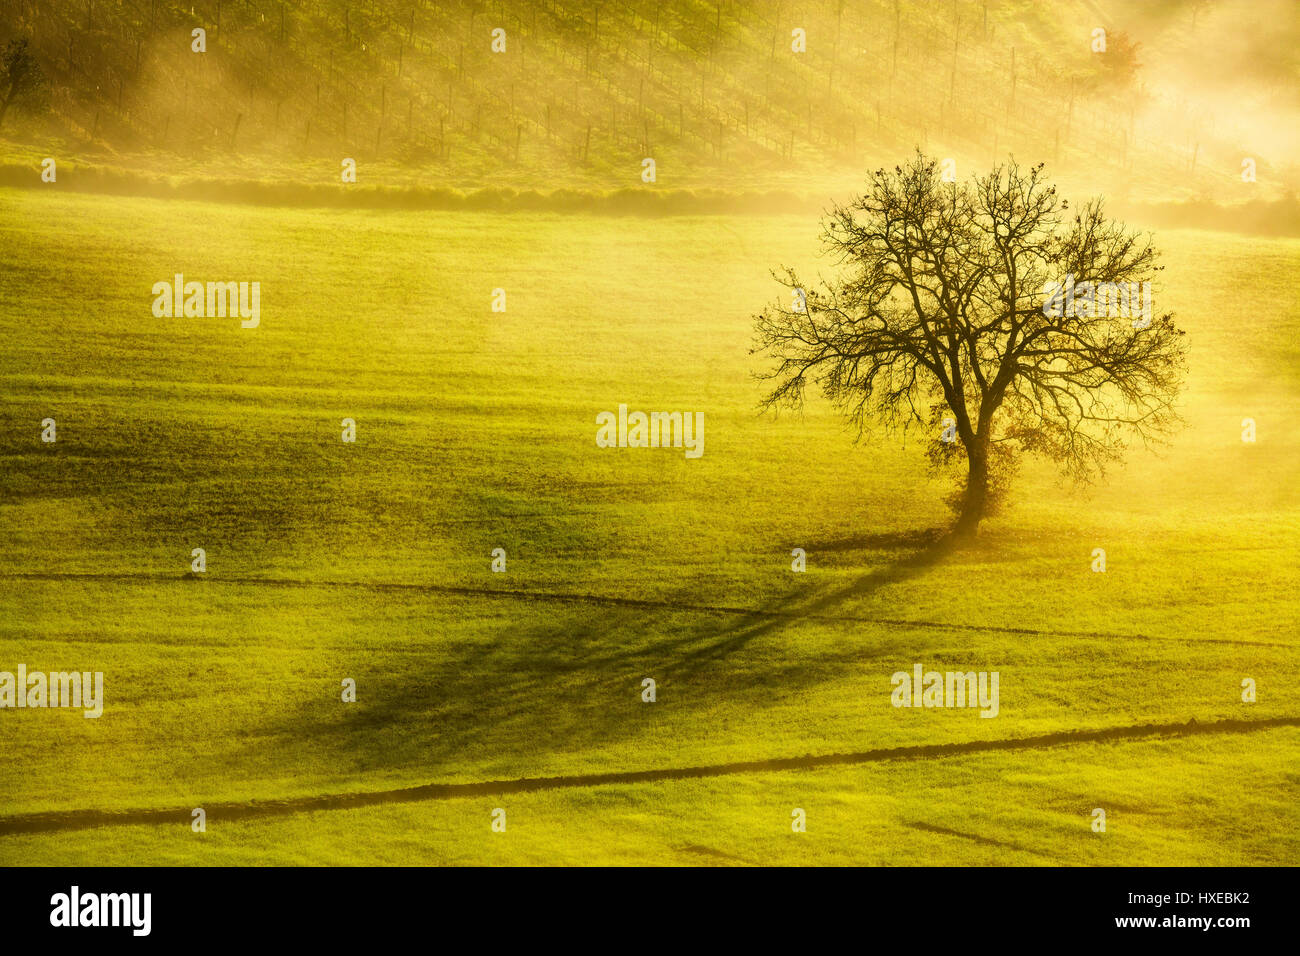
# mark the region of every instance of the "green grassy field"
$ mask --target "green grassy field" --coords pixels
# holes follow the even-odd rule
[[[1294,729],[1256,733],[1247,749],[1230,740],[1170,741],[1079,747],[1067,755],[1041,752],[1031,762],[1018,755],[901,763],[867,769],[807,771],[515,795],[504,798],[469,798],[229,822],[193,835],[181,816],[173,827],[113,826],[88,831],[5,838],[6,852],[16,859],[37,857],[53,865],[130,864],[145,859],[162,865],[441,865],[747,865],[1076,865],[1109,866],[1258,864],[1295,862],[1297,850],[1294,761],[1279,756],[1293,752],[1300,737]],[[1099,836],[1083,823],[1098,802],[1109,808],[1107,834]],[[807,833],[791,832],[791,810],[797,806],[807,813]],[[490,831],[491,811],[507,808],[506,832]],[[1278,830],[1256,826],[1260,820],[1276,821]]]
[[[1190,335],[1184,430],[1158,455],[1141,450],[1089,492],[1063,485],[1045,465],[1022,470],[1008,512],[988,522],[977,547],[945,556],[926,543],[946,523],[945,480],[926,471],[923,436],[855,438],[819,403],[803,417],[758,417],[760,358],[748,355],[753,313],[777,293],[767,270],[782,263],[817,270],[815,217],[637,217],[268,209],[0,190],[0,457],[0,669],[104,671],[106,711],[7,710],[0,717],[0,815],[180,807],[449,783],[671,768],[1161,723],[1300,716],[1300,435],[1300,306],[1294,286],[1300,242],[1164,230],[1156,237],[1168,267],[1156,296]],[[1052,747],[844,767],[447,800],[209,823],[200,836],[187,823],[0,836],[0,863],[1299,863],[1295,727],[1228,734]],[[154,318],[150,288],[178,271],[190,279],[261,281],[261,327],[243,331],[237,319]],[[918,663],[937,670],[999,670],[1001,711],[893,709],[889,675]],[[618,407],[704,412],[705,454],[595,447],[595,415]],[[808,834],[790,833],[791,807],[809,811]],[[1091,808],[1108,808],[1109,832],[1090,832]],[[194,547],[207,549],[207,573],[187,575]],[[794,547],[807,549],[808,573],[789,572]],[[507,833],[489,831],[494,806],[509,812]],[[357,703],[340,702],[340,680],[357,680]],[[340,442],[341,419],[357,421],[357,443]],[[1258,442],[1241,442],[1242,418],[1257,420]],[[1258,702],[1241,702],[1242,678],[1258,682]],[[492,289],[507,289],[507,312],[490,311]],[[657,680],[658,701],[641,702],[642,678]],[[40,442],[44,418],[57,420],[58,442]],[[507,550],[507,573],[490,572],[495,547]],[[1090,572],[1095,547],[1107,550],[1107,573]]]

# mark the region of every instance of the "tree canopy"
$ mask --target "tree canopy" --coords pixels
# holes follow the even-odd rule
[[[29,50],[28,39],[16,38],[10,41],[0,57],[0,125],[14,102],[25,102],[36,111],[44,106],[47,80],[39,63]]]
[[[967,182],[946,181],[938,161],[918,153],[909,164],[875,172],[866,193],[831,209],[821,239],[839,274],[813,288],[787,267],[774,274],[791,294],[756,317],[756,349],[775,361],[761,376],[771,384],[763,406],[801,408],[811,382],[863,433],[873,421],[891,430],[922,424],[933,429],[932,461],[966,466],[954,502],[958,531],[973,532],[1005,490],[1020,453],[1045,454],[1076,480],[1091,481],[1134,440],[1148,443],[1165,438],[1178,421],[1173,405],[1182,381],[1185,344],[1171,314],[1153,315],[1151,283],[1160,266],[1152,242],[1107,217],[1099,199],[1073,212],[1045,178],[1042,163],[1026,169],[1011,161]]]

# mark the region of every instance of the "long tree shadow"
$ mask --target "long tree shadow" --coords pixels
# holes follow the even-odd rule
[[[709,713],[719,704],[752,717],[777,699],[797,699],[824,683],[844,679],[846,661],[798,654],[750,653],[752,643],[819,618],[827,620],[843,604],[926,572],[954,549],[956,542],[939,531],[858,537],[841,548],[902,552],[876,569],[814,594],[782,594],[749,611],[723,607],[711,611],[683,591],[680,610],[670,600],[654,607],[569,605],[469,596],[451,598],[451,612],[466,619],[489,612],[497,621],[484,637],[426,641],[418,651],[387,659],[389,670],[378,670],[372,655],[359,654],[345,667],[364,676],[364,707],[343,708],[320,701],[281,715],[258,733],[256,746],[264,763],[267,734],[287,747],[308,738],[312,761],[338,770],[340,787],[357,786],[369,775],[413,774],[424,780],[519,776],[547,772],[575,755],[645,741],[619,763],[672,765],[682,747],[716,734]],[[640,698],[640,678],[651,674],[672,692],[668,710],[646,708]],[[857,663],[898,652],[896,645],[878,638],[875,647],[859,648]],[[430,613],[447,614],[448,597],[416,593],[410,600],[428,603]],[[834,547],[836,542],[821,542],[810,547]]]
[[[724,657],[756,639],[788,625],[790,618],[813,618],[826,616],[844,602],[868,597],[880,588],[901,582],[925,572],[955,550],[960,542],[954,535],[941,529],[928,529],[923,531],[870,535],[830,542],[814,542],[809,549],[818,551],[877,550],[911,550],[908,554],[840,586],[791,604],[788,597],[771,601],[750,620],[741,620],[720,632],[715,640],[699,645],[685,655],[687,663]]]

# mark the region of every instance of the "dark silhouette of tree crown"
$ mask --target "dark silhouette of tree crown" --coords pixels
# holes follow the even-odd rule
[[[29,50],[27,38],[15,38],[10,41],[0,59],[0,124],[14,102],[23,101],[35,111],[44,106],[44,94],[47,89],[47,80],[39,63]]]
[[[824,222],[823,243],[842,274],[814,289],[787,267],[773,276],[796,294],[757,316],[755,348],[776,361],[760,378],[773,383],[762,406],[801,408],[810,381],[862,432],[872,420],[892,430],[923,423],[936,429],[935,461],[964,457],[969,469],[961,492],[959,529],[975,530],[1020,451],[1046,455],[1077,481],[1091,481],[1136,438],[1147,444],[1164,439],[1178,422],[1173,403],[1181,384],[1184,361],[1183,335],[1170,314],[1152,315],[1147,326],[1081,300],[1079,314],[1044,308],[1048,284],[1073,276],[1076,290],[1090,289],[1089,283],[1146,284],[1162,267],[1150,242],[1106,217],[1098,199],[1069,216],[1068,205],[1044,179],[1042,163],[1025,170],[1012,161],[966,183],[944,182],[936,161],[919,153],[906,167],[876,171],[865,194],[832,209]],[[938,442],[938,426],[945,415],[954,420],[956,441]]]

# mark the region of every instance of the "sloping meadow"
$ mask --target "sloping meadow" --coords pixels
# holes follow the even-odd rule
[[[934,548],[950,479],[927,471],[924,434],[855,436],[820,402],[801,416],[758,416],[763,357],[749,354],[752,315],[778,292],[767,271],[785,262],[815,274],[817,222],[812,216],[650,218],[524,213],[280,209],[4,190],[0,231],[8,261],[0,280],[0,670],[103,672],[104,715],[46,707],[0,711],[0,816],[51,810],[176,806],[457,782],[668,767],[1020,736],[1141,723],[1296,716],[1300,506],[1300,313],[1292,287],[1300,243],[1169,231],[1156,236],[1167,257],[1155,308],[1175,310],[1191,341],[1183,432],[1159,454],[1139,448],[1097,488],[1076,490],[1032,462],[975,548],[951,555]],[[996,718],[975,707],[895,707],[893,674],[922,671],[1000,674]],[[155,316],[153,288],[182,281],[259,283],[261,320],[251,329],[229,314]],[[597,417],[635,411],[702,415],[701,456],[679,447],[599,447]],[[1257,737],[1280,760],[1293,733]]]

